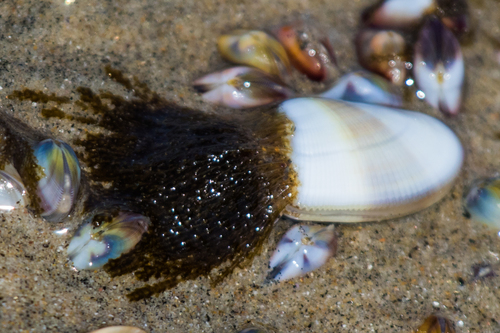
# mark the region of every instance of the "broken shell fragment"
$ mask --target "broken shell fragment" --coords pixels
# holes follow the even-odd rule
[[[337,73],[335,56],[330,42],[328,38],[322,35],[312,27],[308,26],[303,23],[296,23],[292,25],[286,25],[281,27],[275,31],[275,35],[284,47],[288,55],[291,62],[297,70],[304,74],[310,79],[314,81],[324,81],[329,80]]]
[[[28,199],[25,187],[17,170],[10,163],[5,165],[4,169],[0,171],[0,211],[10,211],[22,207],[26,206]]]
[[[294,132],[291,138],[291,158],[298,181],[297,194],[293,203],[286,208],[285,214],[291,218],[308,221],[345,222],[377,221],[399,217],[424,209],[441,199],[451,187],[461,168],[463,157],[463,149],[456,135],[439,120],[421,113],[367,104],[346,102],[317,98],[297,98],[283,102],[279,108],[294,125]]]
[[[293,92],[289,89],[276,77],[271,76],[260,70],[249,67],[235,67],[207,75],[193,82],[194,88],[203,93],[202,98],[206,101],[215,104],[237,109],[255,107],[264,105],[289,98],[293,96]]]
[[[271,75],[284,78],[290,70],[290,63],[286,52],[282,45],[274,38],[263,31],[251,30],[237,30],[228,34],[222,35],[218,40],[218,48],[221,55],[226,59],[237,64],[245,65],[255,67]]]
[[[475,182],[467,195],[465,199],[465,208],[471,216],[471,218],[487,225],[497,230],[500,230],[500,178],[496,178],[482,179]]]
[[[41,216],[50,221],[55,222],[59,222],[65,218],[70,212],[73,207],[77,196],[80,183],[80,167],[79,162],[72,148],[67,144],[59,140],[47,139],[37,144],[33,153],[38,165],[43,171],[38,182],[37,189],[37,196],[40,201]]]
[[[385,28],[411,28],[419,24],[424,16],[435,11],[436,7],[435,0],[414,0],[410,1],[406,0],[385,0],[366,10],[363,14],[363,22],[367,25],[374,27]]]
[[[92,333],[146,333],[146,332],[140,329],[135,327],[125,326],[114,326],[112,327],[108,327],[99,329],[95,331],[89,332]]]
[[[96,214],[92,217],[92,221],[86,223],[79,228],[72,239],[67,250],[69,258],[73,261],[75,269],[95,269],[101,267],[111,259],[115,259],[133,249],[147,231],[150,224],[150,219],[142,215],[129,212],[119,212],[116,216],[111,216],[108,214]]]
[[[337,247],[337,239],[333,224],[327,227],[319,225],[296,225],[286,233],[278,244],[270,260],[270,268],[272,269],[267,278],[282,281],[301,276],[318,268],[325,264],[329,258],[335,255]]]
[[[356,39],[356,50],[359,62],[365,68],[379,74],[385,77],[393,83],[399,85],[404,82],[406,75],[406,43],[404,37],[396,31],[386,30],[364,29],[358,35]]]
[[[425,95],[425,99],[430,105],[448,115],[456,115],[459,111],[461,105],[462,95],[462,89],[464,78],[464,62],[459,42],[450,30],[443,25],[440,20],[435,17],[427,21],[420,32],[419,38],[415,47],[414,66],[414,70],[415,80],[419,88]]]
[[[348,101],[382,105],[394,107],[402,107],[402,99],[397,88],[381,76],[364,71],[358,71],[344,75],[333,87],[318,96],[331,99],[338,99]]]
[[[446,318],[434,315],[430,315],[425,321],[419,328],[415,333],[455,333],[452,322]]]

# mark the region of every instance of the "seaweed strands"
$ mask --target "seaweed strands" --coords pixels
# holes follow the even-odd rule
[[[133,87],[136,96],[130,101],[107,92],[95,94],[88,88],[79,88],[80,98],[78,104],[93,113],[100,114],[98,126],[110,132],[110,135],[89,133],[85,138],[74,143],[86,150],[82,160],[90,171],[87,178],[92,181],[85,213],[126,211],[142,215],[150,219],[150,225],[134,249],[116,259],[110,259],[103,269],[113,276],[133,273],[140,281],[155,279],[154,283],[134,290],[128,296],[132,301],[146,298],[175,286],[181,281],[209,275],[217,283],[236,267],[251,259],[257,254],[279,215],[295,196],[295,172],[289,168],[287,140],[291,126],[284,115],[263,111],[243,119],[237,119],[233,116],[224,117],[172,105],[139,83],[132,84],[118,72],[107,67],[108,74],[126,87]],[[223,265],[222,269],[214,273],[213,269]]]

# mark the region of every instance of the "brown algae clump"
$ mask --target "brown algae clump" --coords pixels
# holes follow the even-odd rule
[[[181,281],[209,275],[214,268],[228,262],[213,278],[217,282],[258,253],[280,213],[295,197],[295,174],[290,168],[288,139],[291,126],[285,116],[273,110],[256,111],[250,116],[222,116],[180,107],[168,102],[136,80],[133,84],[118,71],[106,67],[108,74],[125,87],[134,91],[134,97],[130,101],[105,91],[97,94],[86,88],[77,88],[81,96],[77,104],[100,116],[97,125],[109,131],[109,135],[91,133],[74,143],[86,149],[83,161],[91,171],[87,176],[91,181],[89,199],[86,205],[89,211],[116,210],[127,211],[146,216],[151,222],[147,232],[133,250],[109,261],[103,268],[112,276],[134,273],[139,280],[146,281],[154,279],[153,283],[137,289],[127,296],[132,300],[138,300],[161,292],[176,285]],[[57,112],[59,118],[67,118]]]

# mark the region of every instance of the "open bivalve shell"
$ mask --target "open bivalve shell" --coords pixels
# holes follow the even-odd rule
[[[439,120],[421,113],[366,104],[345,102],[316,98],[298,98],[283,102],[279,109],[294,123],[294,133],[291,139],[291,159],[298,177],[297,195],[293,204],[288,206],[285,215],[301,220],[332,222],[349,222],[378,221],[406,215],[423,209],[438,201],[446,194],[460,170],[463,158],[463,150],[459,140],[451,130]]]

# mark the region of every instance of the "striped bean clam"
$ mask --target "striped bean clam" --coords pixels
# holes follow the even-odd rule
[[[430,105],[448,115],[456,115],[459,111],[461,105],[463,84],[465,71],[463,58],[460,46],[458,41],[450,30],[437,18],[431,18],[425,23],[420,32],[419,39],[415,47],[414,68],[413,70],[417,84],[425,96],[425,99]]]
[[[96,213],[92,214],[90,220],[82,225],[75,234],[70,243],[67,250],[69,258],[73,261],[75,269],[93,269],[100,268],[111,259],[115,259],[133,249],[147,231],[150,224],[149,218],[135,213],[119,211],[112,215],[105,213],[104,214]]]
[[[220,36],[217,44],[220,54],[226,59],[234,63],[254,67],[259,69],[270,75],[285,78],[291,70],[290,63],[286,52],[282,45],[275,39],[264,31],[254,30],[237,30]]]
[[[465,198],[464,203],[465,208],[472,218],[473,219],[483,223],[496,230],[500,230],[500,178],[496,177],[495,178],[481,179],[474,182]]]
[[[429,14],[435,11],[437,7],[436,0],[417,0],[413,1],[401,0],[384,0],[377,3],[377,4],[367,9],[363,15],[363,20],[365,24],[376,27],[405,28],[410,28],[419,24],[425,14]]]
[[[384,105],[394,107],[402,107],[402,99],[396,87],[384,78],[378,75],[364,71],[358,71],[356,72],[349,73],[340,78],[338,82],[332,87],[319,95],[321,97],[331,99],[338,99],[346,101]]]
[[[271,271],[266,278],[274,280],[282,281],[301,276],[322,266],[331,257],[335,255],[337,248],[337,237],[332,224],[326,227],[320,225],[296,225],[288,230],[278,244],[270,260],[270,265]]]
[[[80,183],[81,172],[78,159],[73,150],[68,144],[59,140],[47,139],[38,143],[35,147],[33,153],[39,167],[39,178],[37,189],[37,195],[40,200],[41,216],[49,221],[56,222],[60,222],[69,214],[73,207],[77,196]]]
[[[385,77],[393,83],[399,85],[403,83],[406,77],[406,42],[403,36],[396,31],[390,30],[364,29],[358,33],[356,40],[356,51],[359,63],[365,68],[381,75]]]
[[[209,74],[194,81],[193,85],[196,90],[202,93],[203,100],[210,103],[236,109],[256,107],[283,100],[292,96],[293,92],[276,76],[272,76],[263,71],[251,67],[240,66],[227,69],[222,71]]]

